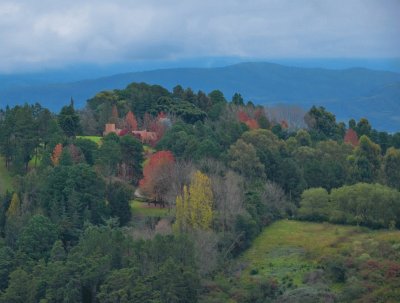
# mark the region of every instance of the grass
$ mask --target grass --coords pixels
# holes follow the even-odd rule
[[[273,224],[262,232],[256,239],[251,247],[239,258],[239,262],[247,265],[242,274],[242,281],[249,284],[255,277],[276,278],[281,284],[290,283],[297,287],[303,284],[302,280],[305,273],[317,268],[322,258],[337,254],[341,251],[348,250],[354,251],[360,243],[364,243],[374,241],[385,241],[393,243],[400,243],[400,231],[374,231],[353,226],[343,226],[324,223],[316,223],[282,220]],[[332,285],[332,287],[341,288],[337,285]]]
[[[90,140],[94,142],[99,145],[100,145],[102,138],[101,136],[77,136],[77,138],[86,139]]]
[[[146,217],[163,217],[167,216],[169,212],[168,208],[166,208],[154,207],[152,203],[149,207],[148,202],[141,202],[136,200],[132,200],[130,204],[131,205],[132,213],[133,216]]]
[[[4,193],[3,194],[8,190],[11,191],[13,188],[13,181],[12,177],[8,171],[7,170],[5,166],[4,158],[2,157],[0,157],[0,193]]]

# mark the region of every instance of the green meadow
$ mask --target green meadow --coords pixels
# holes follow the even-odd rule
[[[163,217],[167,216],[169,212],[169,208],[160,208],[159,206],[155,206],[152,204],[149,205],[147,202],[143,202],[135,200],[134,200],[130,203],[132,211],[132,215],[135,217]]]
[[[100,145],[102,138],[101,136],[77,136],[77,138],[87,139],[92,141],[99,145]]]

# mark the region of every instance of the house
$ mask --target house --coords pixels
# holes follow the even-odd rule
[[[115,127],[117,126],[113,123],[109,123],[105,124],[105,131],[103,132],[103,136],[105,136],[111,133],[116,133],[118,136],[121,131],[122,130]]]
[[[132,131],[131,134],[137,138],[143,143],[150,144],[157,141],[157,134],[158,133],[145,130],[140,130],[142,131],[136,130],[138,131]],[[106,124],[105,125],[105,129],[103,133],[103,137],[111,133],[114,133],[120,136],[122,136],[130,132],[126,129],[118,129],[114,123],[108,123]]]
[[[133,135],[140,140],[141,140],[142,143],[148,143],[155,142],[157,139],[157,133],[155,132],[151,132],[144,130],[140,131],[132,131]]]

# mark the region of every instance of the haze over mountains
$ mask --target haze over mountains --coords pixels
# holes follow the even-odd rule
[[[229,100],[235,92],[241,93],[245,100],[251,100],[255,103],[268,106],[280,103],[298,105],[306,109],[313,105],[324,106],[329,110],[336,114],[337,118],[346,122],[351,117],[358,118],[367,117],[375,128],[390,131],[400,131],[400,73],[373,70],[362,68],[353,68],[337,70],[331,69],[291,67],[277,64],[256,62],[258,63],[241,63],[224,67],[206,68],[173,68],[139,72],[126,73],[94,79],[73,82],[48,84],[45,79],[38,78],[34,82],[28,78],[0,76],[0,106],[19,104],[25,102],[32,103],[37,101],[56,112],[73,97],[77,107],[83,107],[87,99],[103,90],[120,89],[132,82],[144,82],[152,84],[158,84],[170,89],[179,84],[185,87],[191,87],[194,91],[201,90],[208,92],[215,89],[221,90]],[[58,82],[56,77],[53,82]]]

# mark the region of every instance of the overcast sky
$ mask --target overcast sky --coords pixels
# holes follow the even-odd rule
[[[83,1],[73,0],[36,0],[16,1],[0,0],[0,72],[34,68],[61,67],[66,64],[93,63],[107,63],[142,60],[176,60],[198,57],[216,56],[221,57],[270,58],[359,57],[400,57],[400,0],[251,0],[203,0],[199,1],[183,0],[130,0],[87,0]]]

